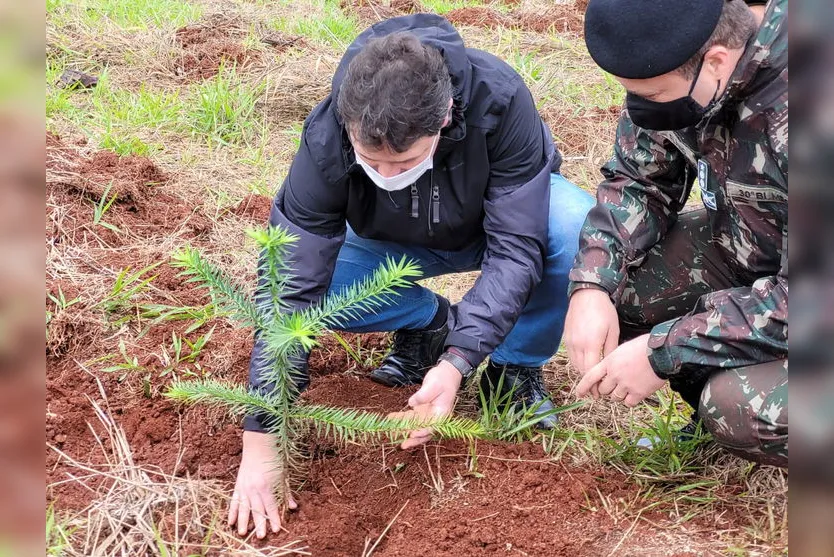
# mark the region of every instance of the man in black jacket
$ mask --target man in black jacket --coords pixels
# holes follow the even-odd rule
[[[298,277],[287,305],[302,309],[372,273],[388,257],[417,260],[425,277],[481,269],[481,275],[460,303],[452,305],[444,298],[417,284],[401,291],[389,305],[343,324],[349,332],[395,331],[393,347],[371,378],[388,386],[423,385],[407,402],[416,412],[437,415],[451,413],[459,386],[488,355],[491,359],[480,381],[490,396],[503,374],[502,392],[512,390],[515,404],[538,405],[541,428],[552,428],[556,418],[547,414],[553,407],[541,378],[542,365],[558,350],[566,311],[568,276],[577,247],[579,231],[594,199],[558,174],[561,158],[523,80],[510,66],[490,54],[465,47],[458,33],[444,18],[421,13],[380,22],[361,34],[347,51],[333,79],[332,93],[306,119],[298,153],[271,210],[270,224],[285,227],[299,237],[290,261]],[[281,521],[271,491],[270,441],[259,416],[248,416],[244,424],[244,451],[229,519],[245,534],[252,510],[258,536],[266,534],[266,515],[275,529]],[[266,364],[256,341],[250,372],[251,387],[269,391],[261,371]],[[431,431],[415,431],[402,447],[417,446],[430,438]]]

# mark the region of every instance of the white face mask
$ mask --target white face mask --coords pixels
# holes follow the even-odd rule
[[[379,188],[389,192],[401,190],[409,186],[415,182],[426,172],[433,168],[433,157],[435,148],[439,140],[439,133],[435,139],[429,152],[426,158],[415,166],[399,174],[389,177],[384,177],[375,170],[356,153],[355,154],[357,163],[362,167],[366,174],[375,184]]]

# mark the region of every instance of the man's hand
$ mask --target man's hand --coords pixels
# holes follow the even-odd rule
[[[664,386],[665,380],[656,375],[648,359],[648,341],[650,335],[646,334],[625,343],[618,347],[600,362],[585,373],[576,387],[577,396],[584,396],[590,393],[597,399],[597,395],[608,396],[614,401],[624,402],[628,407],[633,407]]]
[[[271,435],[252,431],[243,431],[243,454],[228,514],[228,524],[231,528],[237,523],[239,535],[245,536],[249,529],[250,512],[254,523],[257,537],[263,539],[266,535],[268,518],[273,534],[280,530],[282,512],[277,503],[273,490],[275,485],[281,480],[277,467],[277,454],[275,450],[275,443]],[[297,504],[292,497],[288,495],[287,506],[291,509],[297,508]]]
[[[447,416],[451,414],[454,408],[457,393],[462,380],[461,373],[448,362],[442,361],[427,373],[421,387],[408,401],[411,411],[394,413],[389,416],[403,418],[416,418],[428,420],[435,417]],[[406,449],[416,447],[430,440],[433,433],[431,427],[419,430],[412,431],[407,439],[402,443],[401,448]]]
[[[619,323],[616,309],[606,292],[592,287],[575,291],[571,297],[565,323],[564,338],[569,358],[574,367],[583,375],[591,368],[600,362],[603,357],[613,352],[619,343]]]

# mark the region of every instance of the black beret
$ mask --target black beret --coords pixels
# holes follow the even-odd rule
[[[655,77],[679,68],[707,42],[716,27],[726,0],[590,0],[585,17],[585,41],[591,57],[602,69],[618,77],[640,79]]]

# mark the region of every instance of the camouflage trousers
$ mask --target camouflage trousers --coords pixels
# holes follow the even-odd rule
[[[735,369],[708,369],[686,370],[670,381],[670,386],[689,403],[719,444],[739,456],[759,463],[788,466],[788,360],[778,360]],[[642,264],[631,271],[618,310],[621,328],[621,342],[649,332],[654,325],[684,315],[694,308],[700,297],[714,291],[743,286],[728,268],[723,257],[712,244],[708,217],[704,209],[682,214],[664,239],[650,251]]]

